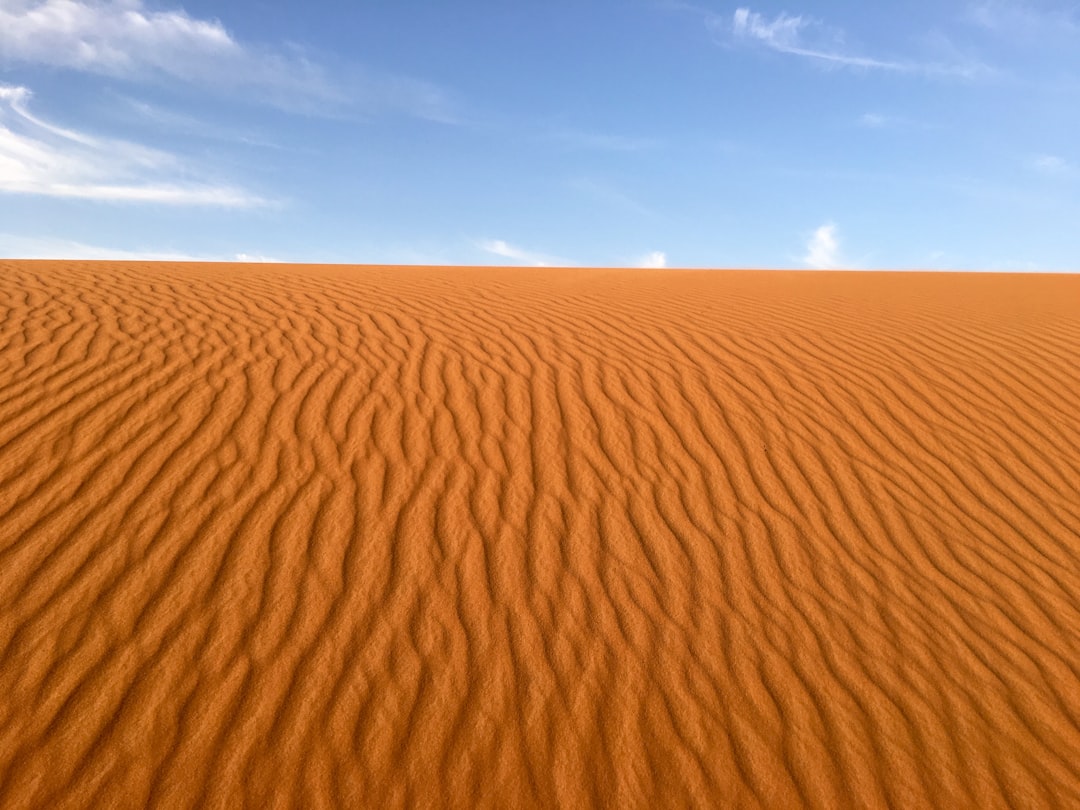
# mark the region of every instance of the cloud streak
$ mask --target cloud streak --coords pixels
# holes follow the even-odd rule
[[[257,255],[242,253],[212,256],[195,255],[177,251],[146,249],[142,250],[120,249],[88,244],[76,241],[56,238],[40,238],[4,233],[0,233],[0,255],[24,259],[104,260],[113,261],[166,261],[189,262],[228,262],[253,263],[272,262],[277,260]]]
[[[939,77],[972,78],[987,71],[985,66],[972,63],[946,63],[870,57],[845,50],[839,45],[843,37],[829,34],[819,22],[804,16],[781,13],[770,19],[759,13],[744,7],[737,9],[729,22],[711,18],[713,27],[726,29],[735,40],[756,45],[787,55],[799,57],[837,67]]]
[[[298,66],[265,60],[258,64],[218,21],[192,18],[184,11],[148,11],[139,0],[3,0],[0,4],[0,54],[5,60],[63,67],[112,76],[129,76],[149,70],[186,80],[243,81],[254,67],[263,72]],[[243,69],[240,74],[216,74],[216,69],[226,64]]]
[[[0,193],[118,202],[146,202],[178,206],[208,206],[230,208],[250,208],[268,205],[269,201],[242,189],[214,182],[189,180],[192,171],[173,154],[124,141],[98,138],[53,124],[33,114],[28,107],[32,93],[25,87],[0,85]]]
[[[540,267],[563,266],[567,263],[559,259],[512,245],[502,240],[493,239],[489,240],[482,240],[476,244],[482,251],[501,258],[510,260],[514,263],[527,266]]]
[[[195,18],[183,10],[149,10],[141,0],[0,0],[0,63],[44,65],[135,81],[167,79],[187,83],[300,112],[355,110],[360,112],[393,111],[448,124],[456,118],[452,103],[443,89],[409,77],[383,75],[351,69],[337,70],[335,76],[297,48],[286,51],[244,44],[234,37],[219,20]]]

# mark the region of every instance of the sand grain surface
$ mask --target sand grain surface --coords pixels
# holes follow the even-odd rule
[[[1080,277],[1040,276],[316,267],[0,262],[0,807],[135,807],[1080,807]]]

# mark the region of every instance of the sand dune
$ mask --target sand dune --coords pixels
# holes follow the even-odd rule
[[[0,262],[0,807],[135,807],[1080,807],[1080,277],[963,275],[316,267]]]

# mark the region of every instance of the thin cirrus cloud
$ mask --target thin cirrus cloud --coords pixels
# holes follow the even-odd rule
[[[149,10],[141,0],[0,0],[0,64],[34,64],[75,70],[120,79],[139,81],[164,79],[199,85],[217,91],[238,93],[246,101],[262,102],[299,112],[348,111],[367,113],[389,110],[444,123],[453,123],[456,114],[450,99],[440,87],[409,77],[378,74],[346,66],[332,72],[294,47],[291,51],[248,45],[237,40],[219,20],[195,18],[183,10]]]
[[[843,37],[826,29],[820,22],[801,15],[794,15],[782,12],[771,19],[760,13],[742,7],[735,10],[730,21],[710,16],[710,26],[728,33],[735,41],[753,44],[783,54],[807,59],[829,66],[904,74],[910,74],[937,77],[973,78],[988,71],[983,64],[972,62],[943,62],[871,57],[844,49],[841,45]]]
[[[554,267],[585,266],[578,262],[574,262],[518,247],[503,240],[483,240],[475,244],[483,251],[499,258],[508,260],[517,265],[536,267]],[[632,260],[630,266],[643,269],[657,269],[666,268],[668,262],[667,255],[662,251],[651,251]]]
[[[171,153],[120,140],[103,139],[50,123],[29,111],[32,92],[21,86],[0,85],[0,193],[118,202],[145,202],[183,206],[206,206],[230,208],[252,208],[271,204],[266,199],[234,186],[189,180],[192,169]]]
[[[516,264],[537,267],[564,266],[568,264],[566,261],[540,253],[518,247],[499,239],[488,239],[479,241],[476,245],[484,252],[503,259],[507,259]]]
[[[0,0],[0,55],[4,62],[38,64],[121,78],[143,78],[156,75],[190,82],[240,85],[267,84],[286,89],[291,88],[326,96],[333,93],[318,67],[299,57],[289,59],[271,52],[256,54],[236,41],[219,21],[194,19],[184,11],[149,11],[137,0]]]
[[[48,237],[32,237],[0,232],[0,255],[29,259],[127,261],[223,262],[254,263],[277,262],[277,259],[257,254],[244,253],[213,255],[195,255],[178,251],[148,249],[142,250],[121,249],[89,244],[71,240]]]

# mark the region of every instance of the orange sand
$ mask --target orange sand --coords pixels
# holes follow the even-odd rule
[[[0,807],[288,807],[1080,807],[1080,277],[961,275],[314,267],[0,262]]]

